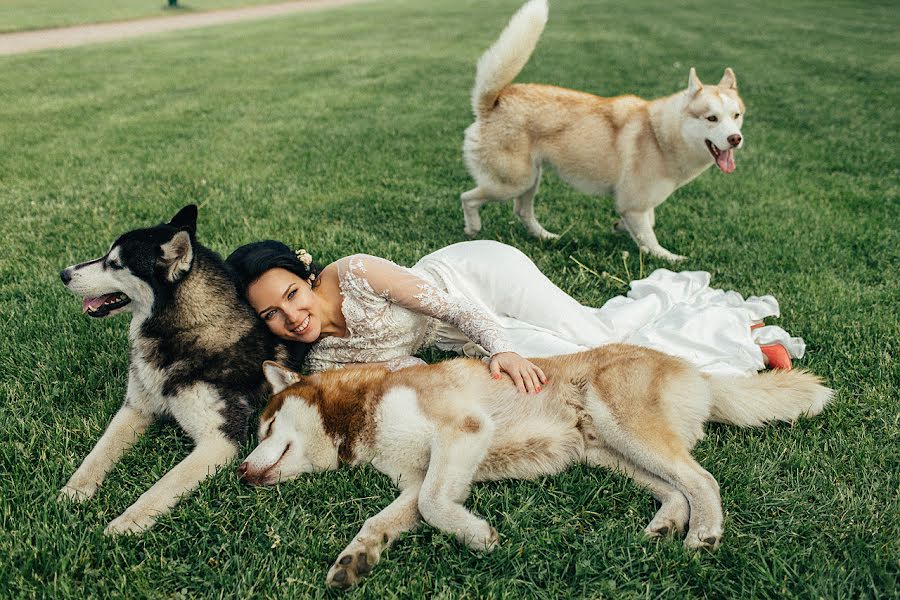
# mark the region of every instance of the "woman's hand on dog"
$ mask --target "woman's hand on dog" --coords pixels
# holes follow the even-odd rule
[[[493,355],[490,360],[489,368],[493,378],[501,379],[501,371],[508,374],[516,386],[519,392],[534,394],[540,392],[543,385],[547,383],[547,378],[541,369],[515,352],[502,352]]]

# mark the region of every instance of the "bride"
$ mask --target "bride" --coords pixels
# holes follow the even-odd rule
[[[633,281],[628,295],[612,298],[599,309],[582,305],[554,285],[521,250],[498,242],[485,240],[456,243],[426,256],[409,269],[378,257],[361,254],[347,256],[320,269],[305,250],[295,252],[282,243],[270,240],[243,245],[225,261],[235,270],[242,293],[275,335],[287,340],[312,344],[305,364],[312,372],[362,363],[381,363],[392,370],[423,362],[412,355],[427,345],[485,359],[495,379],[507,373],[521,392],[538,393],[547,380],[542,370],[525,358],[571,353],[614,342],[636,344],[685,358],[706,373],[748,374],[769,366],[790,369],[790,357],[801,358],[806,348],[802,339],[790,337],[781,327],[759,325],[764,317],[780,315],[777,301],[771,296],[743,298],[739,293],[710,288],[708,272],[672,272],[661,268],[644,279]]]

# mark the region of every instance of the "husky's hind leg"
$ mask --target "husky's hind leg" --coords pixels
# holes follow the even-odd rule
[[[717,548],[721,539],[723,528],[723,517],[719,487],[715,479],[693,459],[676,434],[653,437],[645,436],[640,440],[623,436],[614,441],[607,437],[616,451],[626,455],[640,468],[662,479],[679,490],[687,498],[690,508],[689,528],[684,543],[687,548]],[[659,433],[668,433],[661,429],[652,427]]]
[[[484,415],[471,414],[460,420],[461,427],[446,424],[437,430],[433,441],[428,469],[419,495],[418,508],[424,520],[438,529],[453,534],[461,541],[474,549],[488,551],[493,549],[500,542],[496,530],[485,521],[468,511],[462,504],[467,498],[472,480],[489,447],[493,434],[494,424]]]
[[[92,497],[115,464],[127,450],[131,448],[154,420],[153,416],[133,408],[126,402],[116,414],[95,446],[58,494],[60,499],[67,499],[82,501]]]
[[[686,547],[715,549],[719,544],[722,536],[723,516],[718,485],[714,478],[693,459],[688,448],[695,440],[687,442],[668,417],[661,412],[645,413],[640,420],[618,420],[601,402],[592,405],[591,415],[604,442],[616,455],[620,455],[640,469],[672,486],[682,493],[689,503],[689,529],[684,542]],[[662,393],[661,405],[666,406],[672,400]],[[677,382],[689,386],[690,379]],[[668,513],[668,508],[661,518],[665,518]]]
[[[389,505],[376,515],[367,519],[363,526],[351,542],[341,553],[329,571],[326,580],[328,585],[341,588],[353,587],[366,576],[379,561],[381,553],[401,534],[417,526],[420,520],[418,508],[418,501],[421,482],[407,484],[399,496]]]
[[[631,478],[640,485],[649,489],[661,506],[644,531],[648,537],[660,537],[674,532],[683,533],[687,530],[690,513],[690,508],[687,498],[674,486],[655,475],[637,466],[623,456],[601,447],[602,448],[589,448],[587,458],[589,464],[609,468],[620,472]]]
[[[514,211],[520,220],[532,236],[543,240],[558,239],[559,235],[548,231],[538,222],[534,214],[534,199],[537,193],[539,187],[541,175],[541,168],[539,164],[535,170],[535,180],[531,187],[514,199]]]
[[[481,231],[482,225],[480,217],[480,208],[486,203],[492,200],[481,187],[477,187],[461,194],[461,201],[464,218],[464,231],[466,235],[471,237],[476,235]]]

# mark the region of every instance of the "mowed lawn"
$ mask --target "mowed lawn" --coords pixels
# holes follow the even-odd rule
[[[308,476],[272,488],[252,489],[236,481],[233,464],[206,482],[142,537],[107,538],[102,528],[188,453],[191,441],[170,424],[156,425],[115,468],[94,499],[78,506],[55,501],[57,491],[89,452],[123,399],[128,362],[127,317],[90,321],[57,278],[61,267],[102,255],[120,232],[168,219],[186,202],[200,204],[199,240],[223,254],[245,242],[272,237],[309,250],[322,262],[363,251],[410,265],[425,253],[464,239],[458,195],[472,185],[460,158],[475,62],[518,6],[517,2],[387,0],[343,9],[86,48],[0,58],[0,240],[0,594],[12,597],[323,597],[326,570],[364,521],[396,495],[388,480],[369,467]],[[657,233],[663,245],[690,258],[676,267],[651,258],[643,266],[710,271],[718,287],[778,296],[784,316],[774,321],[808,341],[808,356],[798,364],[824,377],[838,393],[835,404],[816,419],[752,430],[712,425],[694,454],[720,482],[726,519],[723,545],[717,553],[686,553],[679,538],[645,541],[642,530],[656,509],[650,494],[618,474],[581,467],[536,481],[477,484],[468,505],[498,528],[503,543],[493,554],[480,556],[427,525],[399,539],[354,597],[760,597],[897,597],[900,549],[900,452],[898,448],[898,159],[898,12],[890,3],[727,3],[699,0],[680,6],[645,0],[628,3],[575,0],[552,3],[549,27],[519,81],[545,82],[603,94],[665,95],[685,86],[691,65],[704,81],[717,82],[725,66],[733,66],[749,110],[734,175],[709,170],[657,210]],[[598,305],[626,289],[579,266],[624,279],[640,275],[639,256],[629,238],[611,234],[612,202],[583,196],[548,173],[537,199],[538,218],[562,239],[546,244],[529,238],[506,203],[485,207],[483,237],[519,246],[556,283],[584,303]]]
[[[167,0],[3,0],[0,4],[0,33],[5,32],[28,30],[151,17],[165,16],[253,5],[277,3],[284,0],[191,0],[178,2],[177,7],[170,7]]]

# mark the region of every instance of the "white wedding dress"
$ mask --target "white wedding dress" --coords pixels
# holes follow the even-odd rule
[[[342,367],[351,363],[386,362],[394,369],[422,361],[411,356],[428,344],[473,356],[486,356],[510,350],[527,357],[541,357],[571,353],[618,341],[652,348],[687,359],[704,372],[722,374],[749,374],[765,368],[759,344],[781,343],[793,358],[802,358],[806,344],[777,326],[749,327],[766,317],[779,316],[779,305],[773,296],[743,298],[739,293],[710,288],[708,272],[673,272],[660,268],[644,279],[634,281],[628,294],[610,299],[600,309],[581,305],[546,278],[528,257],[514,247],[488,240],[457,243],[427,255],[411,268],[400,267],[387,260],[367,255],[352,255],[337,262],[347,333],[345,337],[324,337],[314,345],[306,361],[311,371]]]

